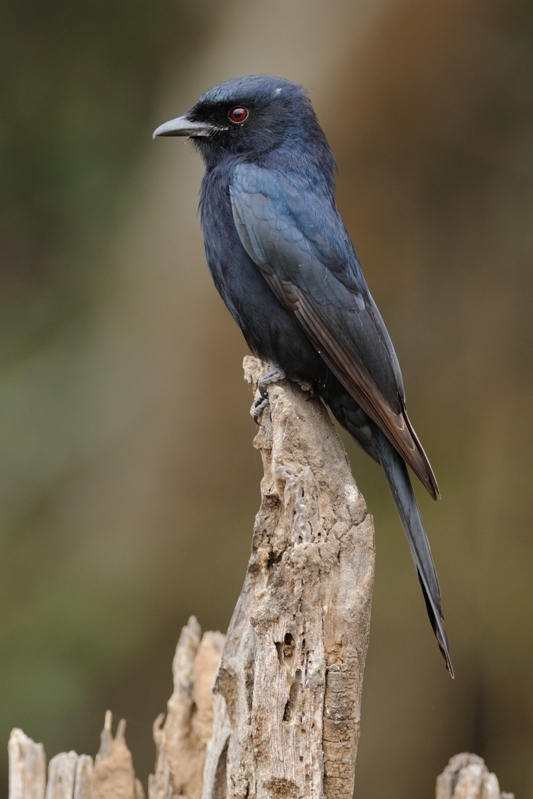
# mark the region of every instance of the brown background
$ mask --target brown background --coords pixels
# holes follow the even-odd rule
[[[183,141],[150,139],[154,126],[185,111],[206,88],[236,75],[269,71],[305,83],[339,162],[338,202],[402,362],[411,415],[436,471],[444,500],[435,504],[418,492],[438,568],[457,679],[448,679],[430,630],[406,543],[379,470],[348,441],[354,472],[375,517],[379,551],[356,786],[358,799],[431,797],[435,777],[453,753],[475,750],[520,799],[533,798],[533,488],[533,316],[533,7],[530,3],[465,0],[66,0],[7,0],[1,15],[0,246],[0,740],[16,725],[44,744],[49,756],[68,748],[94,754],[106,707],[128,719],[128,738],[143,780],[154,762],[150,725],[171,691],[170,664],[180,627],[193,612],[205,628],[226,628],[243,577],[262,468],[251,444],[250,394],[240,375],[245,344],[210,283],[195,206],[202,169],[198,156]]]

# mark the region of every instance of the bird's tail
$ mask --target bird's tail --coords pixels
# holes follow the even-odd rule
[[[405,462],[384,434],[331,374],[328,379],[317,386],[319,393],[331,409],[337,419],[360,444],[366,452],[382,466],[407,538],[417,570],[424,597],[429,618],[448,670],[453,678],[454,673],[449,651],[449,647],[443,621],[442,604],[438,580],[429,545],[421,519],[418,507]]]
[[[437,576],[428,540],[421,519],[418,507],[405,462],[386,438],[380,431],[375,442],[381,465],[383,469],[407,538],[417,570],[424,597],[429,618],[439,646],[446,663],[446,667],[452,678],[454,674],[444,623],[440,590]]]

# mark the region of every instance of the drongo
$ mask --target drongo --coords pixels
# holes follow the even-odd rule
[[[449,672],[453,675],[436,571],[407,470],[409,466],[435,500],[439,495],[435,476],[406,412],[405,392],[400,368],[390,337],[364,278],[356,253],[342,221],[334,200],[334,158],[303,86],[284,79],[260,74],[228,81],[206,92],[187,113],[158,127],[153,136],[189,136],[201,152],[206,169],[202,184],[200,205],[207,261],[217,288],[252,351],[275,367],[260,386],[266,402],[268,383],[283,377],[311,384],[336,417],[370,456],[382,466],[412,552],[433,629]]]

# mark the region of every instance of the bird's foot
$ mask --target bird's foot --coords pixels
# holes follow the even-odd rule
[[[259,418],[269,401],[268,390],[268,386],[271,384],[279,381],[285,379],[286,375],[282,369],[278,367],[273,367],[260,378],[257,385],[259,393],[259,396],[254,403],[252,415],[256,423],[259,423]]]

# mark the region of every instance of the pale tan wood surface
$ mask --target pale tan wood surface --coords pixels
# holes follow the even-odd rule
[[[448,765],[443,772],[437,779],[436,799],[514,799],[514,794],[501,792],[497,778],[494,773],[490,773],[482,758],[474,754],[462,753],[451,758]]]
[[[252,550],[243,589],[231,621],[214,690],[226,700],[228,741],[218,743],[219,762],[209,764],[209,778],[204,785],[203,799],[224,795],[229,799],[294,797],[343,799],[352,797],[356,753],[359,736],[361,689],[368,641],[374,569],[373,525],[363,499],[354,482],[344,448],[322,403],[315,397],[285,379],[268,387],[269,402],[262,414],[254,444],[263,458],[264,476],[261,485],[261,506],[255,521]],[[245,376],[255,386],[268,367],[256,358],[245,358]],[[213,776],[226,779],[226,794]]]
[[[261,413],[254,443],[262,458],[261,504],[255,520],[251,552],[244,584],[226,636],[215,632],[202,633],[194,616],[182,630],[173,663],[174,688],[165,716],[159,716],[154,725],[156,767],[149,779],[148,799],[352,799],[364,668],[368,643],[375,557],[373,523],[351,474],[345,450],[322,403],[306,388],[283,380],[268,387],[269,402]],[[47,783],[45,750],[16,728],[9,741],[10,774],[9,799],[144,799],[125,740],[125,721],[119,722],[116,735],[112,736],[112,716],[108,711],[95,764],[90,757],[72,752],[59,754],[50,761]],[[512,795],[500,792],[498,781],[477,755],[455,755],[437,781],[437,799],[513,799]],[[249,356],[244,361],[245,377],[255,388],[269,366]]]

